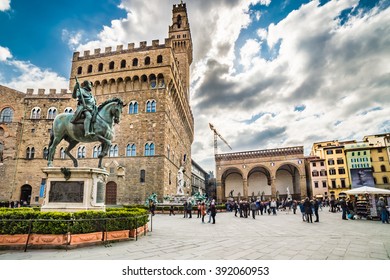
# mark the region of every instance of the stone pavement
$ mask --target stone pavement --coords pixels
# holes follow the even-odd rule
[[[30,249],[26,252],[20,251],[0,251],[0,259],[7,260],[62,260],[66,259],[75,260],[127,260],[131,259],[138,260],[238,260],[256,259],[269,260],[390,260],[390,224],[383,224],[379,221],[357,220],[341,220],[341,213],[330,213],[327,208],[320,212],[320,223],[309,224],[302,221],[300,211],[296,215],[280,212],[275,216],[271,215],[257,216],[255,220],[250,217],[246,219],[235,217],[233,213],[218,213],[216,217],[216,224],[202,224],[200,219],[196,219],[196,214],[190,219],[184,219],[182,213],[171,216],[164,214],[156,214],[153,218],[152,231],[135,241],[128,241],[112,243],[108,246],[101,245],[70,249]]]

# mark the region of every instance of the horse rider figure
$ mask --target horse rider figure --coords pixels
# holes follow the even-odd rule
[[[71,120],[71,123],[75,123],[82,118],[82,114],[85,117],[84,122],[85,137],[89,137],[95,135],[95,133],[93,130],[93,124],[95,121],[97,109],[96,105],[96,101],[91,91],[92,89],[92,83],[86,79],[82,84],[81,88],[76,76],[76,84],[72,94],[72,98],[77,99],[78,103],[77,104],[77,108]]]

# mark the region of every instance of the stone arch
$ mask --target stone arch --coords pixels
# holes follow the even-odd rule
[[[133,79],[133,89],[135,90],[139,90],[141,89],[141,85],[140,81],[139,76],[134,76]]]
[[[125,76],[124,83],[124,91],[131,91],[133,88],[131,83],[131,79],[128,75],[126,78]]]
[[[150,74],[149,76],[149,80],[150,88],[155,89],[157,86],[157,82],[156,75],[154,74]]]
[[[109,93],[109,85],[107,80],[105,78],[102,82],[102,90],[101,94],[104,94]]]
[[[270,170],[266,167],[262,165],[261,165],[253,167],[249,172],[247,181],[248,185],[248,195],[250,196],[254,193],[254,196],[259,196],[264,198],[269,197],[272,195],[272,189],[271,185],[272,179]]]
[[[141,76],[141,89],[148,89],[148,79],[146,75],[145,74]]]
[[[242,197],[244,195],[243,180],[243,175],[241,171],[237,168],[230,168],[226,170],[225,170],[221,177],[221,181],[222,193],[224,197],[229,197],[229,193],[234,189],[233,196],[237,197],[239,193]]]
[[[289,189],[290,194],[294,196],[297,195],[299,196],[301,194],[300,183],[300,170],[299,166],[298,166],[293,163],[284,163],[278,167],[275,171],[275,184],[276,194],[278,194],[280,199],[287,198],[287,186]]]
[[[100,92],[102,92],[102,87],[100,81],[96,81],[93,86],[93,90],[92,88],[94,95],[96,95]]]
[[[117,84],[117,92],[124,92],[125,90],[125,84],[123,78],[118,78],[116,82]]]
[[[115,93],[117,92],[117,88],[115,79],[111,78],[109,81],[109,93]]]

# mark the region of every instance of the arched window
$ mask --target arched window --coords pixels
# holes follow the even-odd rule
[[[156,112],[156,101],[154,100],[149,100],[148,102],[147,100],[146,107],[146,112]]]
[[[66,149],[62,147],[60,150],[60,157],[61,159],[65,159],[66,157],[65,150]]]
[[[92,65],[89,65],[87,71],[87,73],[92,73],[93,68]]]
[[[162,55],[158,55],[157,58],[157,63],[162,63],[163,62],[163,58]]]
[[[93,149],[93,153],[92,157],[94,158],[98,158],[98,156],[101,152],[101,147],[100,145],[98,146],[94,146]]]
[[[43,159],[48,159],[48,149],[46,146],[43,151]]]
[[[57,109],[53,107],[52,107],[50,108],[49,109],[47,115],[47,119],[54,119],[56,117],[57,113]]]
[[[134,101],[132,101],[129,105],[129,114],[137,114],[138,112],[138,102]]]
[[[73,113],[73,108],[69,107],[68,107],[66,108],[65,108],[64,112],[67,113]]]
[[[103,63],[99,63],[98,68],[98,72],[102,72],[103,70]]]
[[[159,89],[160,88],[165,88],[165,84],[164,77],[162,74],[158,74],[157,81]]]
[[[35,153],[35,148],[33,147],[30,148],[29,146],[26,151],[26,159],[34,159]]]
[[[40,119],[41,111],[42,110],[38,107],[34,107],[31,112],[31,114],[30,118],[33,119]]]
[[[181,15],[178,15],[177,18],[177,27],[180,28],[181,28],[182,19]]]
[[[136,58],[134,58],[132,62],[132,66],[138,66],[138,59]]]
[[[109,69],[112,70],[114,69],[114,65],[115,65],[114,61],[111,61],[109,64]]]
[[[82,74],[82,67],[81,66],[77,68],[77,73],[78,75]]]
[[[144,65],[145,64],[146,65],[150,65],[150,58],[148,55],[145,59]]]
[[[119,67],[124,68],[126,67],[126,60],[122,60],[121,62],[121,66]]]
[[[145,146],[145,154],[143,155],[148,156],[154,156],[155,154],[155,145],[152,143],[147,143]]]
[[[156,88],[157,84],[156,77],[154,74],[152,74],[149,76],[150,88]]]
[[[109,152],[109,157],[118,157],[118,146],[116,145],[111,145]]]
[[[383,182],[384,184],[388,184],[389,183],[388,179],[389,178],[385,176],[384,178],[383,176]]]
[[[136,145],[134,144],[128,144],[126,148],[126,156],[128,157],[132,156],[136,156]]]
[[[78,149],[77,156],[77,158],[85,158],[86,154],[86,150],[84,146],[80,146]]]
[[[0,122],[8,123],[12,122],[13,116],[13,110],[11,108],[7,107],[5,108],[1,111],[0,120]]]
[[[386,166],[385,165],[381,165],[380,168],[381,168],[381,172],[386,172]]]

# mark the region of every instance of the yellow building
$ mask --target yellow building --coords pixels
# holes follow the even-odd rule
[[[375,187],[381,188],[390,189],[390,155],[389,157],[390,149],[389,141],[390,139],[390,134],[381,134],[377,135],[370,135],[363,138],[364,141],[367,142],[370,149],[371,159],[371,163],[375,185]]]
[[[329,193],[330,197],[334,196],[336,199],[339,195],[339,194],[351,188],[351,182],[350,177],[348,172],[347,161],[344,150],[344,145],[353,143],[356,141],[346,141],[340,142],[335,140],[331,141],[317,142],[313,144],[312,149],[311,155],[319,157],[325,160],[326,165],[327,177],[327,181]]]

